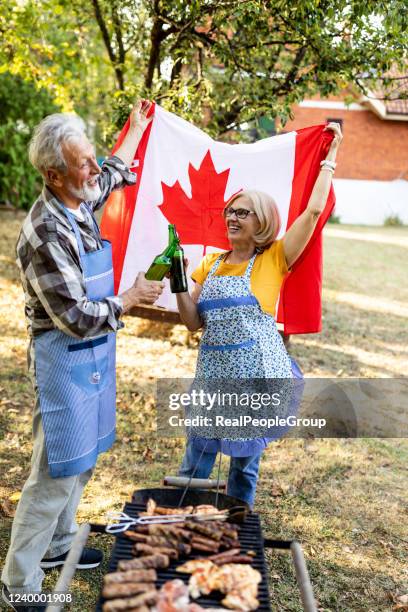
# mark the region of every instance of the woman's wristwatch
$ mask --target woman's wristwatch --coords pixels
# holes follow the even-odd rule
[[[332,161],[325,159],[320,162],[320,166],[322,170],[329,170],[333,175],[336,167],[336,163]]]

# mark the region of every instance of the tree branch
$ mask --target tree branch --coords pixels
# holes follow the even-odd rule
[[[150,37],[150,51],[148,65],[145,80],[145,85],[147,89],[151,89],[153,82],[154,71],[159,61],[160,53],[160,46],[163,39],[163,21],[159,15],[159,0],[155,0],[153,9],[154,11],[154,19]]]
[[[114,64],[116,63],[116,56],[111,44],[109,33],[102,14],[100,6],[98,0],[91,0],[94,8],[95,17],[101,32],[105,46],[107,50],[109,57],[110,61]]]
[[[125,59],[125,51],[123,41],[121,26],[121,22],[118,14],[117,9],[116,3],[112,3],[112,18],[114,26],[116,41],[117,41],[119,57],[118,58],[119,63],[123,66]]]
[[[297,75],[298,69],[302,62],[307,50],[307,46],[301,46],[298,50],[293,61],[292,66],[286,76],[284,83],[278,88],[276,93],[280,95],[288,92],[293,87],[293,83]]]
[[[121,66],[124,62],[119,59],[120,65],[118,65],[118,59],[114,50],[112,46],[110,36],[104,19],[102,13],[98,0],[92,0],[96,20],[100,29],[104,43],[108,53],[109,58],[113,66],[118,87],[120,90],[124,90],[124,79],[123,70]]]

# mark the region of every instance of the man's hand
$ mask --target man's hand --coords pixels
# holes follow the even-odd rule
[[[136,103],[130,114],[130,123],[128,131],[125,136],[122,143],[119,148],[115,151],[115,155],[121,159],[129,168],[132,163],[139,144],[146,128],[151,122],[153,117],[147,118],[147,115],[153,104],[148,100],[143,99]]]
[[[158,299],[162,292],[165,285],[164,282],[158,281],[152,281],[146,280],[144,272],[139,272],[133,286],[128,290],[124,292],[121,296],[123,303],[123,313],[128,312],[133,307],[140,304],[146,304],[151,305]]]
[[[149,304],[153,304],[160,296],[165,286],[164,282],[160,281],[154,281],[146,280],[144,272],[139,272],[135,281],[133,288],[137,291],[139,298],[139,303]]]
[[[152,121],[152,117],[148,118],[147,116],[152,106],[152,102],[146,99],[142,99],[136,103],[132,110],[130,114],[130,129],[143,133],[147,126]]]

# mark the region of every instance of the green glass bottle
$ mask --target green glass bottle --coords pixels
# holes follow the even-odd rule
[[[148,280],[152,280],[161,281],[170,270],[172,265],[172,259],[178,243],[178,237],[174,225],[168,224],[168,245],[162,253],[155,257],[152,263],[144,276]]]
[[[188,287],[186,274],[184,264],[184,251],[177,236],[177,243],[175,251],[172,258],[171,274],[170,281],[171,293],[180,293],[188,291]]]

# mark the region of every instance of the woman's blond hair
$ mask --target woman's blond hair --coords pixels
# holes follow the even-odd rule
[[[231,206],[232,203],[242,197],[248,198],[252,204],[255,212],[260,224],[259,230],[255,234],[253,238],[256,245],[260,248],[264,248],[271,245],[276,239],[280,231],[281,223],[279,212],[275,200],[269,195],[263,192],[255,190],[246,190],[238,193],[231,197],[225,206],[224,211]]]

